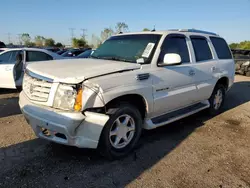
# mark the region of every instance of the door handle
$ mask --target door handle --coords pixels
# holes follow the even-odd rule
[[[194,76],[195,74],[195,72],[192,68],[189,72],[190,77],[191,76]]]

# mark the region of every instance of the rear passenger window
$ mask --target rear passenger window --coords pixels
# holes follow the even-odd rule
[[[171,37],[167,37],[163,43],[161,49],[161,51],[158,62],[163,62],[164,56],[165,54],[170,53],[174,53],[179,54],[182,60],[182,63],[185,63],[190,62],[189,53],[186,41],[186,38],[181,36],[175,36]]]
[[[221,38],[214,37],[210,37],[210,39],[214,47],[216,52],[219,59],[232,59],[232,56],[229,48],[225,40]]]
[[[212,59],[212,54],[207,41],[205,38],[199,37],[191,37],[191,39],[194,50],[196,58],[196,60],[197,62],[202,61],[208,60]]]
[[[43,52],[37,51],[27,51],[27,56],[26,61],[28,62],[39,61],[43,61],[52,60],[53,58],[49,55]]]

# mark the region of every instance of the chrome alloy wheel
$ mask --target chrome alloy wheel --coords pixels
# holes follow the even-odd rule
[[[215,110],[218,110],[221,106],[223,99],[223,94],[221,90],[220,88],[219,91],[218,89],[214,97],[213,106]]]
[[[109,134],[109,139],[112,146],[117,149],[121,149],[125,147],[130,143],[134,136],[135,132],[135,122],[133,118],[129,115],[127,114],[123,114],[116,119],[111,127]]]

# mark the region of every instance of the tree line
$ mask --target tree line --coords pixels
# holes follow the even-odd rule
[[[101,31],[99,35],[94,35],[94,33],[91,37],[91,41],[87,41],[85,37],[86,36],[78,37],[80,38],[75,37],[71,39],[71,43],[73,47],[77,48],[94,47],[99,47],[102,42],[109,38],[111,36],[115,34],[127,32],[129,31],[129,29],[128,25],[124,22],[119,22],[113,27],[115,28],[109,27],[105,28]],[[33,40],[32,39],[29,33],[23,33],[20,38],[21,42],[21,44],[27,46],[32,47],[36,46],[37,47],[56,47],[61,48],[65,46],[60,42],[56,42],[53,38],[45,38],[44,36],[40,36],[40,35],[35,36]],[[149,31],[149,29],[144,27],[143,31]]]
[[[94,35],[94,33],[91,37],[91,41],[87,41],[85,37],[86,36],[78,37],[80,38],[75,37],[71,39],[72,46],[76,48],[95,47],[95,48],[100,46],[103,42],[111,36],[115,34],[127,32],[129,31],[129,29],[128,25],[124,22],[119,22],[113,27],[115,28],[109,27],[105,28],[101,31],[99,35]],[[56,47],[61,48],[65,46],[60,42],[56,42],[53,38],[46,38],[42,36],[39,35],[35,36],[33,40],[32,40],[30,35],[28,34],[30,33],[25,33],[21,34],[21,44],[26,45],[24,46],[35,47],[33,46],[40,47]],[[243,41],[239,43],[232,43],[229,45],[231,49],[249,49],[250,51],[250,41]],[[150,29],[146,28],[145,28],[141,31],[150,31]]]
[[[33,42],[29,33],[23,33],[20,38],[21,40],[21,45],[29,46],[30,47],[35,47],[33,46],[40,47],[45,47],[43,46],[50,47],[59,47],[59,48],[63,47],[63,44],[59,42],[56,43],[54,39],[50,38],[46,38],[44,37],[39,35],[35,36]]]
[[[241,49],[246,50],[246,49],[250,50],[250,41],[243,41],[239,43],[232,43],[229,45],[231,49]]]

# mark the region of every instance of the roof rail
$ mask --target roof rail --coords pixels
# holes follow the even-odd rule
[[[218,36],[218,34],[212,32],[200,30],[194,29],[173,29],[169,31],[173,31],[186,32],[190,32],[199,33],[206,34]]]

